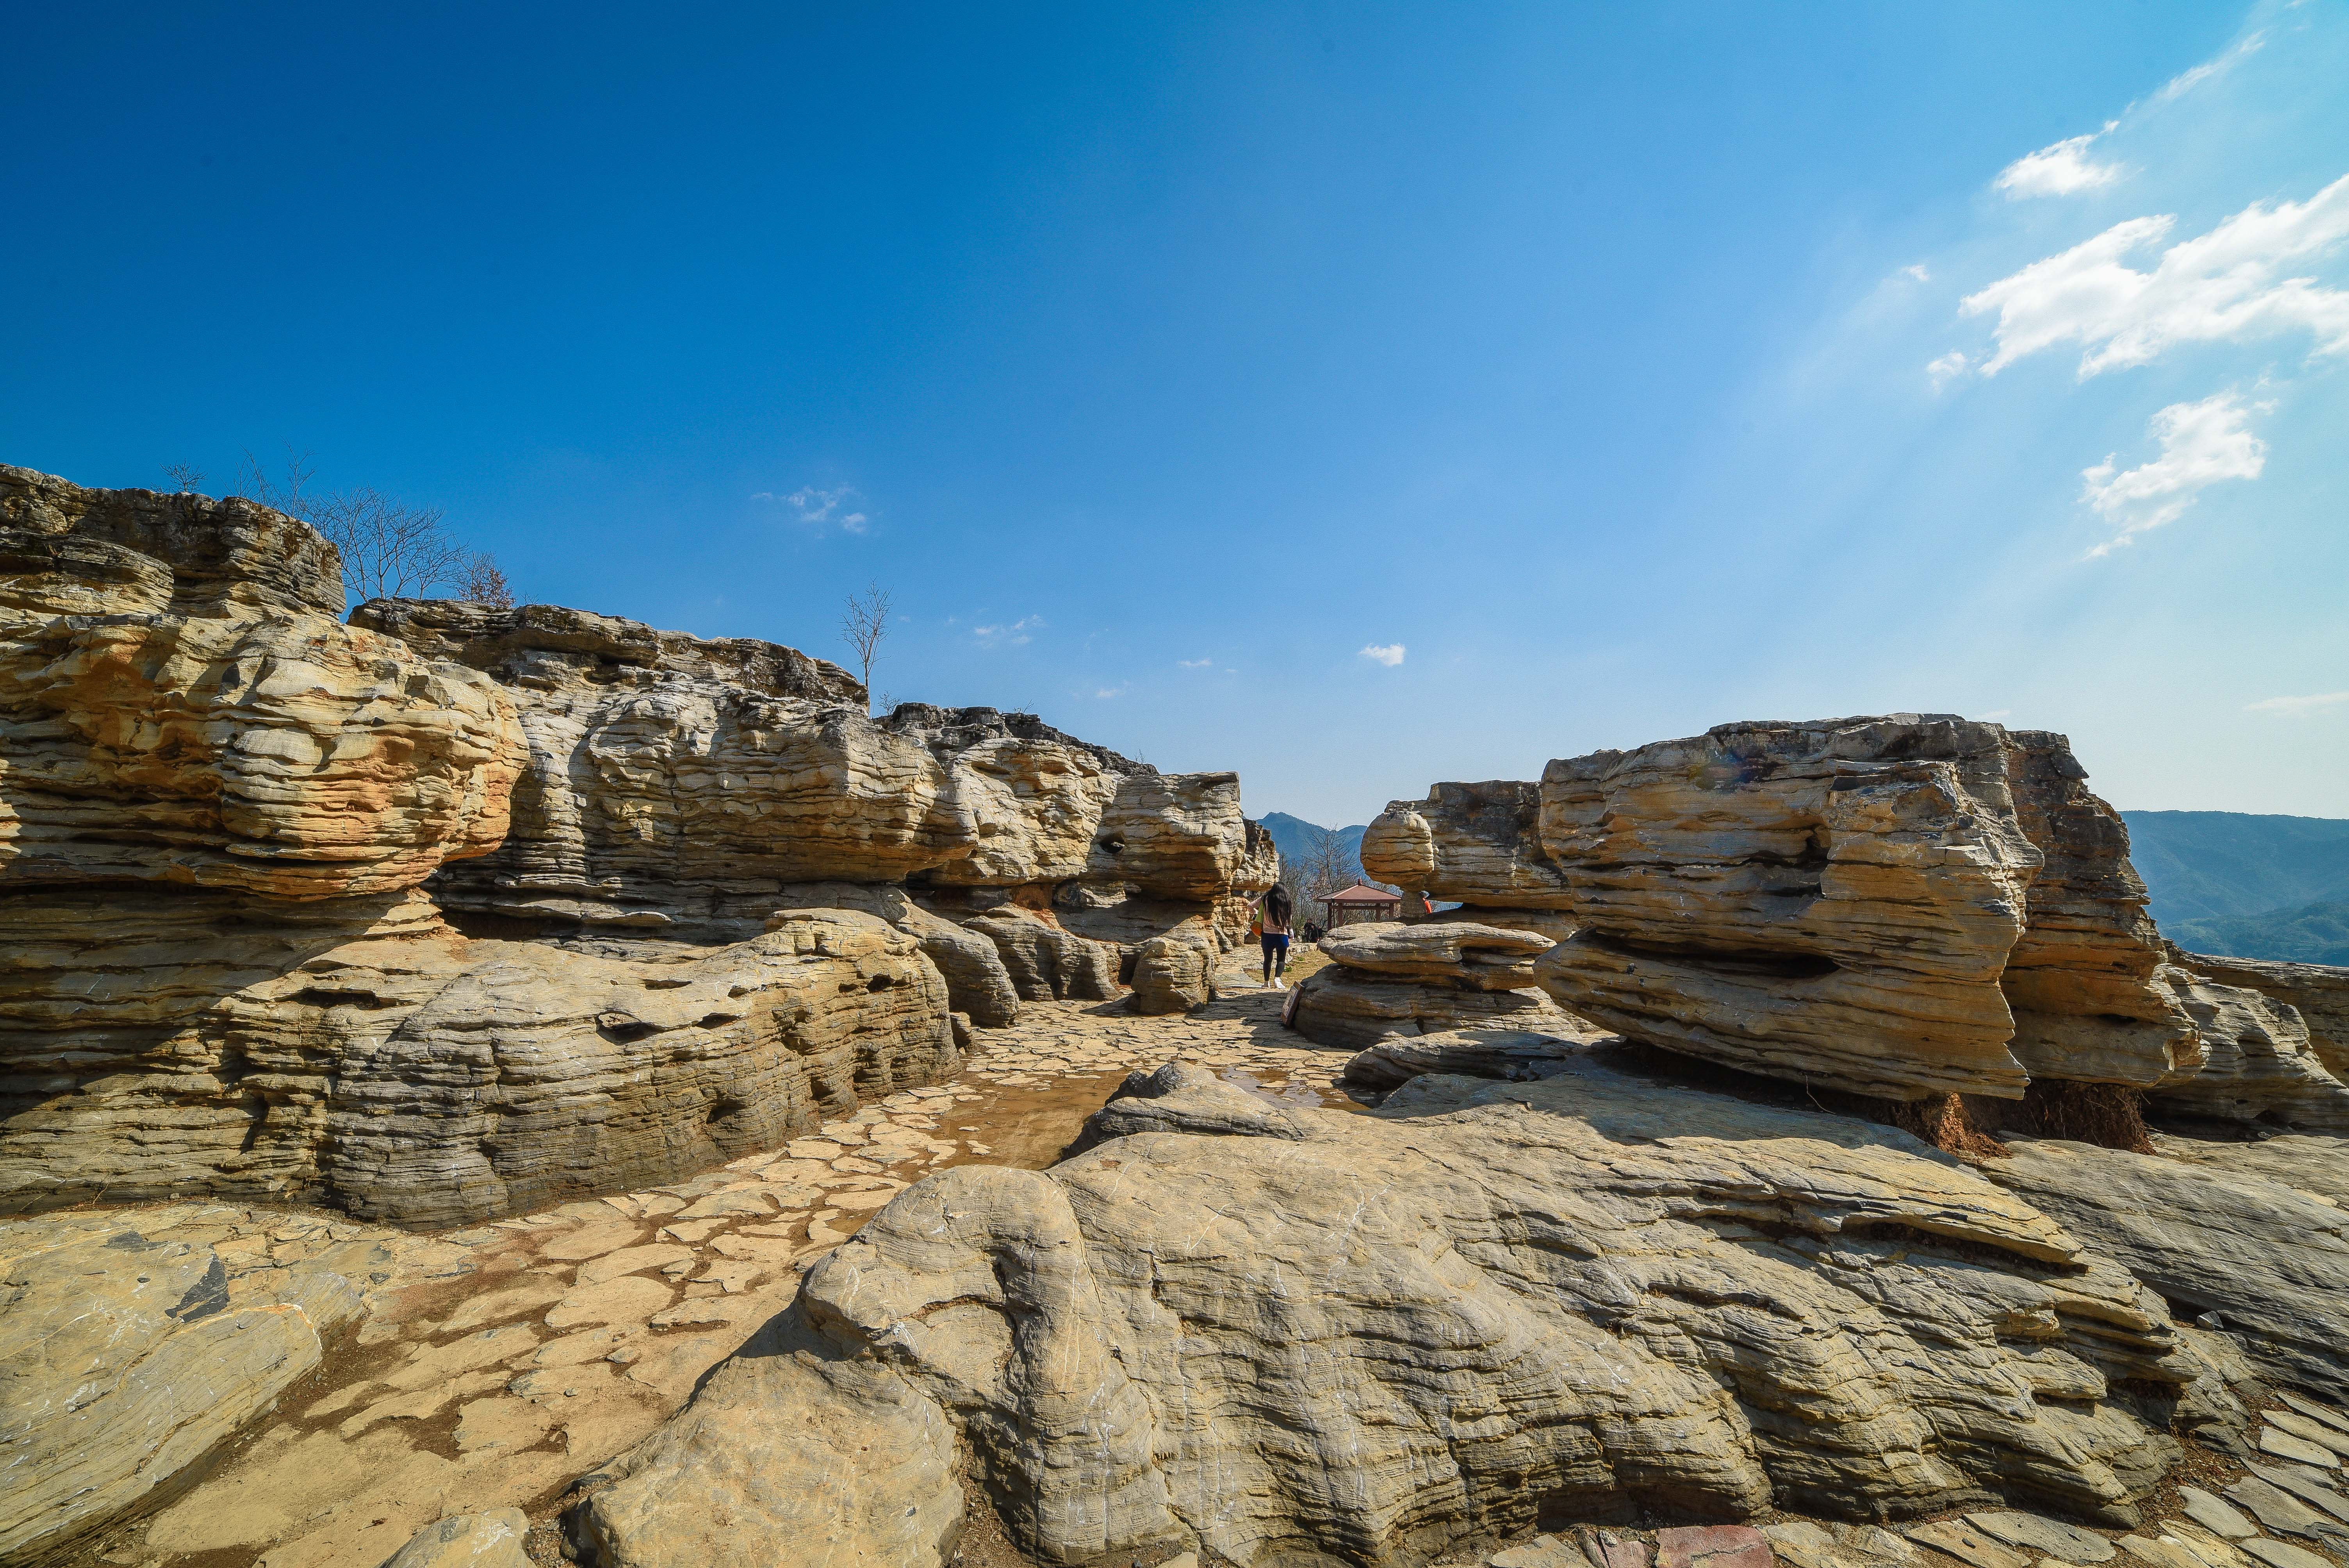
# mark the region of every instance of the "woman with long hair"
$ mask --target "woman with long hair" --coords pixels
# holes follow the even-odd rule
[[[1258,928],[1262,950],[1264,984],[1274,989],[1286,989],[1281,977],[1285,968],[1290,940],[1290,926],[1293,912],[1291,899],[1287,888],[1276,883],[1264,894],[1258,910]]]

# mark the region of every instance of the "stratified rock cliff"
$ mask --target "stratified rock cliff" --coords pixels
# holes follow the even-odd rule
[[[0,471],[0,1211],[192,1193],[322,1202],[409,1224],[449,1223],[688,1175],[955,1067],[958,1029],[1009,1022],[1022,997],[1110,999],[1145,938],[1177,926],[1227,945],[1245,892],[1278,874],[1266,835],[1241,817],[1235,774],[1163,775],[1017,714],[909,705],[876,722],[846,672],[778,644],[690,636],[562,607],[376,600],[345,624],[336,551],[305,523],[245,501],[85,489],[23,469]]]

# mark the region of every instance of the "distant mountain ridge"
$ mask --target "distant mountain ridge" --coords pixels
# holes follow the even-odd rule
[[[1317,836],[1326,830],[1287,813],[1273,812],[1259,820],[1269,832],[1285,862],[1293,864],[1305,860]],[[1363,880],[1358,852],[1368,825],[1356,825],[1335,830],[1352,863],[1355,881]]]
[[[2271,916],[2326,903],[2349,902],[2349,820],[2207,811],[2123,811],[2131,837],[2131,856],[2151,895],[2150,912],[2166,931],[2192,923],[2230,917]]]

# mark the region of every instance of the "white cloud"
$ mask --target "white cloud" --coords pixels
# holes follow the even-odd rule
[[[1901,274],[1921,284],[1930,282],[1931,275],[1927,264],[1920,263],[1902,268]]]
[[[973,634],[982,647],[1013,646],[1023,645],[1031,642],[1033,632],[1047,624],[1041,615],[1030,615],[1011,623],[974,626]]]
[[[1406,649],[1403,645],[1398,643],[1392,645],[1367,645],[1359,651],[1358,656],[1365,657],[1388,667],[1399,666],[1404,661]]]
[[[2176,222],[2171,215],[2131,219],[2070,250],[2039,262],[1963,299],[1960,309],[1968,315],[1997,311],[1997,354],[1979,366],[1984,377],[2044,348],[2075,340],[2085,347],[2078,374],[2083,380],[2108,368],[2146,364],[2181,343],[2260,338],[2306,330],[2320,354],[2349,351],[2349,292],[2323,288],[2311,277],[2278,278],[2282,264],[2313,258],[2349,239],[2349,176],[2344,176],[2303,203],[2252,204],[2200,236],[2167,248],[2151,272],[2135,271],[2122,258],[2167,237]]]
[[[2316,695],[2271,697],[2247,705],[2246,711],[2284,717],[2296,717],[2321,712],[2349,705],[2349,691]]]
[[[2174,77],[2154,94],[2152,101],[2158,104],[2172,101],[2192,89],[2202,82],[2229,69],[2237,62],[2263,46],[2266,35],[2262,32],[2250,36],[2227,54],[2216,59],[2193,67]]]
[[[869,517],[862,511],[841,511],[842,507],[862,494],[852,486],[841,486],[827,490],[808,485],[783,496],[767,490],[751,494],[750,500],[787,506],[792,510],[793,521],[814,527],[833,522],[847,532],[861,533],[866,531]]]
[[[1963,374],[1969,362],[1965,353],[1954,350],[1930,362],[1925,368],[1934,389],[1938,392],[1951,380]]]
[[[1097,688],[1092,694],[1096,699],[1112,699],[1123,696],[1128,688],[1129,683],[1108,688]]]
[[[1178,667],[1188,669],[1205,668],[1210,666],[1214,662],[1212,658],[1203,658],[1193,660],[1176,660]]]
[[[2107,122],[2103,130],[2063,140],[2026,155],[2006,167],[1994,180],[1993,188],[2004,191],[2010,200],[2045,196],[2064,196],[2099,189],[2116,183],[2126,171],[2119,163],[2095,163],[2087,157],[2088,147],[2115,127],[2116,122]]]
[[[2172,404],[2156,412],[2148,430],[2159,439],[2162,450],[2158,459],[2125,471],[2117,470],[2114,458],[2084,471],[2083,500],[2119,530],[2115,537],[2089,552],[2098,557],[2132,542],[2134,536],[2175,520],[2194,504],[2203,488],[2228,480],[2255,480],[2263,471],[2267,445],[2246,427],[2250,415],[2273,407],[2266,404],[2247,407],[2230,391],[2191,403]]]

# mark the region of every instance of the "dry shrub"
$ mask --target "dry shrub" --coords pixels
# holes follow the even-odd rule
[[[2022,1103],[2027,1124],[2040,1136],[2146,1154],[2156,1153],[2143,1114],[2144,1097],[2140,1091],[2119,1085],[2044,1078],[2032,1081]]]
[[[1975,1124],[1959,1095],[1951,1092],[1910,1101],[1889,1102],[1889,1113],[1884,1119],[1945,1152],[1962,1158],[1978,1160],[2006,1157],[2010,1150]]]

